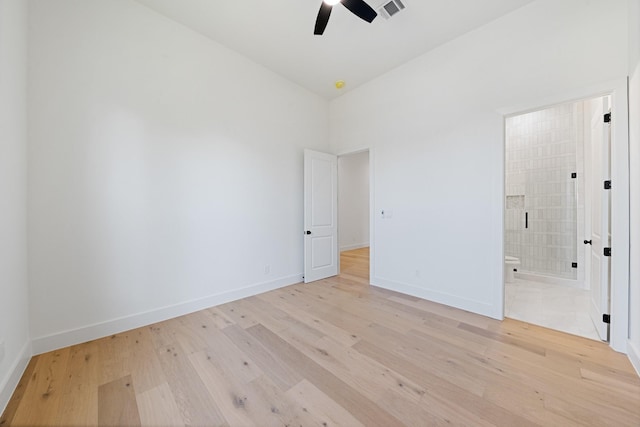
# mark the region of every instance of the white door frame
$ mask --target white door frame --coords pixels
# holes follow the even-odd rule
[[[369,252],[369,284],[371,284],[374,276],[375,242],[374,232],[375,210],[375,201],[374,196],[375,192],[374,169],[374,148],[370,147],[364,147],[356,149],[340,152],[337,154],[337,158],[366,152],[369,152]],[[339,273],[341,268],[340,261],[340,257],[338,257],[338,271]],[[339,217],[339,213],[340,205],[338,205],[338,219]],[[338,181],[338,187],[340,184],[339,179]]]
[[[497,113],[502,115],[505,123],[509,117],[543,109],[555,105],[603,96],[611,95],[612,123],[611,154],[611,178],[612,182],[611,199],[611,233],[612,237],[611,280],[611,302],[610,347],[619,352],[627,354],[628,321],[629,317],[629,234],[630,227],[629,206],[629,161],[628,108],[628,80],[625,78],[579,89],[555,96],[529,101],[527,103],[498,109]],[[503,125],[502,201],[504,205],[506,192],[505,187],[505,172],[506,168],[504,154],[506,147],[506,136]],[[502,209],[500,238],[501,252],[500,267],[504,272],[504,209]],[[504,292],[505,288],[504,277],[502,277],[501,295],[497,295],[497,301],[501,301],[502,313],[504,313]]]

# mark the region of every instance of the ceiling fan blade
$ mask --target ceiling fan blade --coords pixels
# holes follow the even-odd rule
[[[364,20],[370,23],[377,17],[377,12],[372,8],[363,0],[343,0],[342,4],[354,14]]]
[[[328,23],[329,18],[332,10],[332,6],[327,4],[323,1],[322,1],[315,25],[314,34],[317,35],[321,35],[323,34]]]

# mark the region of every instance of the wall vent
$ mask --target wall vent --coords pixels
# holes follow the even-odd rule
[[[378,13],[386,19],[390,19],[393,16],[398,13],[406,7],[401,0],[391,0],[381,5],[378,9]]]

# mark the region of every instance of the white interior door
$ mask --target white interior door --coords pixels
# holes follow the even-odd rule
[[[304,279],[306,283],[337,275],[338,271],[337,211],[337,156],[305,149],[304,157]]]
[[[609,111],[609,99],[605,97],[591,102],[591,167],[592,171],[591,190],[591,258],[590,287],[591,295],[590,314],[600,338],[608,342],[609,325],[603,322],[603,314],[609,314],[610,300],[610,257],[604,256],[604,247],[610,247],[610,191],[604,189],[604,181],[610,179],[610,157],[611,137],[610,124],[604,122],[604,114]]]

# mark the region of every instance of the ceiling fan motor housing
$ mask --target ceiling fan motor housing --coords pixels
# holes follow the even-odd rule
[[[377,12],[363,0],[340,0],[339,3],[346,7],[349,11],[363,20],[370,23],[378,16]],[[314,31],[314,35],[322,35],[328,23],[333,7],[333,1],[323,0],[320,7],[316,21]]]

